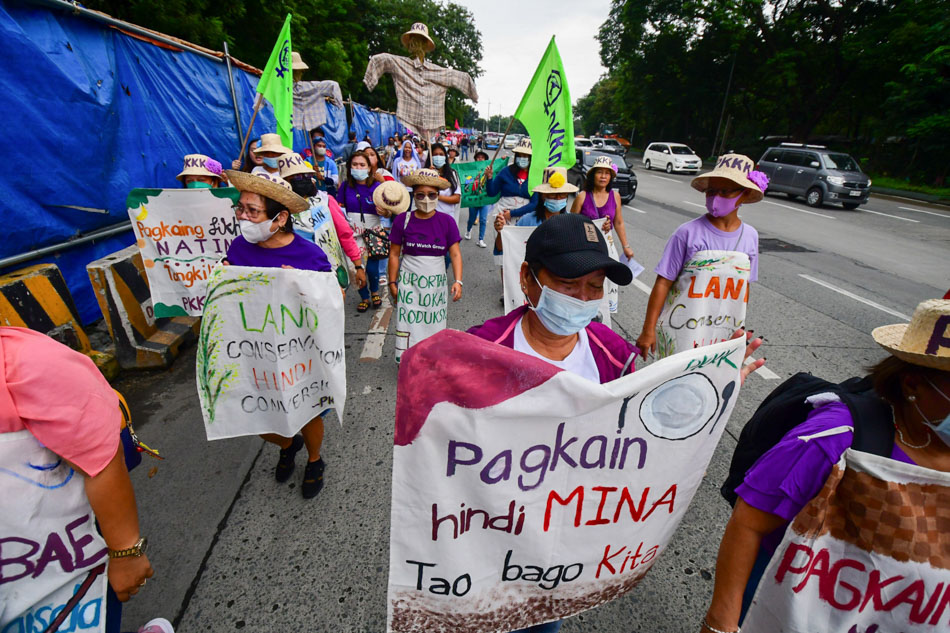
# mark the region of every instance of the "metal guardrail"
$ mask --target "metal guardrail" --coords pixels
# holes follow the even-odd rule
[[[0,269],[55,253],[77,246],[115,235],[133,229],[130,220],[121,223],[102,228],[60,243],[47,246],[31,251],[0,259]]]

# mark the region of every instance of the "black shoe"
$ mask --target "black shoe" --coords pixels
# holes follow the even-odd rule
[[[304,441],[302,435],[294,435],[291,446],[285,449],[281,449],[277,466],[275,472],[276,481],[282,483],[287,481],[290,477],[294,469],[295,454],[304,446]]]
[[[307,462],[301,487],[302,495],[306,500],[315,497],[321,490],[323,486],[324,462],[322,458],[314,462]]]

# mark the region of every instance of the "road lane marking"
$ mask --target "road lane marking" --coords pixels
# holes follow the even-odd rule
[[[705,209],[705,205],[683,200],[682,203],[693,206],[698,207]]]
[[[800,277],[831,290],[884,312],[902,319],[906,321],[910,321],[910,316],[904,314],[875,302],[860,296],[849,291],[829,283],[805,274],[799,274]]]
[[[831,216],[790,206],[765,200],[766,203],[769,204],[787,209],[817,216],[829,219],[837,219],[833,216]]]
[[[678,183],[683,182],[676,179],[675,179],[662,176],[659,176],[651,174],[643,174],[649,177],[655,178],[668,181],[671,182]]]
[[[641,214],[646,214],[647,212],[631,206],[629,205],[623,205],[623,208],[631,210],[637,212]]]
[[[764,365],[753,372],[753,375],[757,375],[764,379],[769,380],[775,380],[781,377],[769,369]],[[743,364],[748,365],[757,359],[750,357],[745,360]]]
[[[360,362],[370,362],[378,360],[381,356],[393,310],[392,306],[389,299],[389,293],[387,292],[382,295],[382,304],[374,314],[369,327],[368,334],[363,346],[360,358]]]
[[[916,223],[918,223],[921,221],[908,218],[894,215],[872,210],[871,209],[863,208],[861,211],[877,215],[893,218],[900,220]]]
[[[641,281],[637,279],[633,279],[632,283],[636,287],[645,293],[645,294],[650,295],[652,291],[652,288]]]
[[[900,206],[899,209],[927,214],[932,215],[939,217],[946,218],[950,217],[950,215],[919,209]]]

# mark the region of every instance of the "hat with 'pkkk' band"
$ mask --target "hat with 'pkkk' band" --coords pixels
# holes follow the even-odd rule
[[[608,279],[619,285],[629,285],[633,278],[631,270],[625,265],[610,257],[605,238],[590,219],[578,214],[567,213],[555,216],[545,221],[534,230],[527,240],[525,259],[528,264],[539,263],[547,270],[556,276],[567,279],[575,279],[598,270],[604,270]]]

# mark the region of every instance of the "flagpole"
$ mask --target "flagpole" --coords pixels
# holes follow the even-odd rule
[[[502,148],[504,144],[504,141],[512,125],[515,116],[511,116],[502,139],[499,144],[494,155],[490,164],[494,165],[494,160],[496,159]]]
[[[254,108],[247,131],[243,139],[240,156],[239,155],[240,166],[242,169],[246,150],[253,125],[257,115],[262,106],[263,100],[263,94],[258,93],[255,101]]]
[[[224,52],[227,68],[230,91],[233,105],[236,124],[236,132],[238,133],[240,141],[240,129],[242,126],[232,71],[231,57],[229,51],[227,41],[223,41]]]

